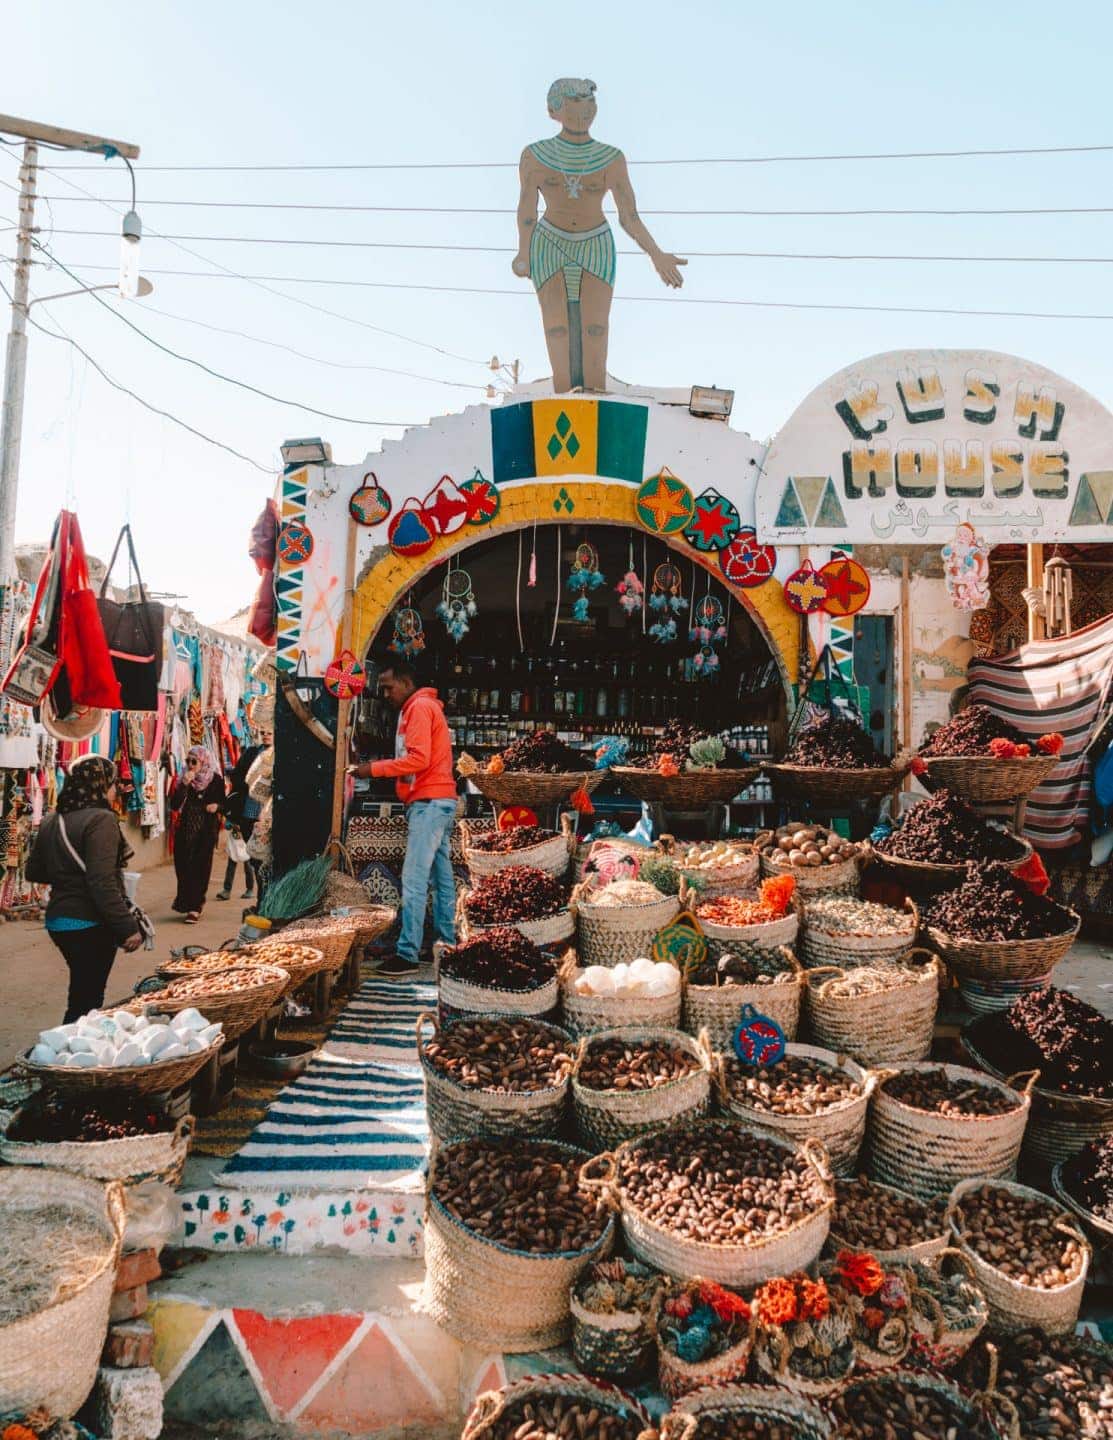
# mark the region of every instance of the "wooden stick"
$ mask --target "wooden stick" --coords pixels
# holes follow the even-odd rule
[[[908,557],[903,555],[901,563],[900,600],[900,689],[902,746],[911,749],[913,744],[912,726],[913,679],[912,674],[913,658],[910,593],[910,567]],[[903,781],[903,787],[906,791],[911,785],[911,778],[908,774]]]
[[[1044,548],[1042,543],[1031,543],[1026,546],[1027,568],[1027,588],[1042,588],[1044,577]],[[1045,618],[1029,608],[1028,613],[1028,642],[1046,639]]]
[[[351,699],[341,698],[338,707],[334,768],[330,841],[340,841],[342,837],[344,790],[349,752],[348,730],[350,721]],[[350,649],[353,629],[353,609],[355,586],[355,571],[360,527],[349,519],[341,627],[341,650]]]

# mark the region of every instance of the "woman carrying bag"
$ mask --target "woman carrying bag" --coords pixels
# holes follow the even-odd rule
[[[103,1004],[107,982],[118,947],[133,953],[143,942],[143,932],[125,894],[123,871],[132,854],[122,835],[112,804],[117,770],[111,760],[91,754],[74,761],[54,811],[44,818],[26,867],[26,877],[35,883],[51,885],[51,893],[45,920],[46,929],[66,960],[70,975],[67,1006],[63,1023],[72,1022]]]
[[[214,852],[221,828],[225,786],[213,754],[204,746],[194,745],[186,756],[184,776],[180,778],[171,799],[170,809],[180,814],[174,840],[174,861],[177,880],[177,893],[171,906],[174,911],[184,915],[185,923],[196,924],[203,909],[210,879]]]

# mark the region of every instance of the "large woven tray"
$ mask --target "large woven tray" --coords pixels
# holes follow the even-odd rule
[[[173,1091],[189,1081],[220,1051],[225,1037],[216,1038],[207,1050],[195,1054],[142,1066],[124,1067],[101,1066],[84,1068],[41,1065],[30,1060],[26,1054],[19,1059],[23,1067],[40,1081],[45,1089],[77,1097],[86,1097],[90,1091],[127,1091],[134,1094],[153,1094]]]
[[[967,800],[978,802],[1003,802],[1015,800],[1027,795],[1047,778],[1059,762],[1059,757],[1040,755],[1010,759],[997,759],[990,756],[923,756],[927,777],[931,784],[928,788],[944,787]]]
[[[223,1026],[225,1040],[234,1039],[249,1029],[268,1012],[274,1002],[290,987],[290,975],[278,966],[261,965],[250,967],[259,978],[259,983],[248,990],[222,991],[215,989],[210,995],[181,995],[174,992],[183,981],[170,981],[164,989],[142,995],[122,1008],[137,1014],[155,1014],[172,1016],[187,1008],[197,1008],[210,1023],[220,1022]],[[244,972],[242,968],[212,973],[208,978],[219,981],[223,975],[240,976]]]
[[[1024,940],[980,941],[950,935],[934,926],[926,927],[931,946],[938,952],[956,975],[976,979],[1022,980],[1047,975],[1072,946],[1080,928],[1081,916],[1066,907],[1061,907],[1069,927],[1057,935]]]
[[[1043,1087],[1037,1082],[1032,1091],[1032,1112],[1033,1120],[1041,1113],[1065,1120],[1080,1122],[1091,1121],[1102,1126],[1098,1134],[1113,1133],[1113,1099],[1087,1093],[1070,1093]],[[988,1015],[973,1020],[964,1027],[960,1037],[962,1046],[976,1065],[997,1078],[1007,1079],[1006,1073],[986,1057],[981,1048],[980,1037],[995,1017]]]
[[[809,801],[815,804],[845,804],[852,801],[880,799],[898,788],[910,768],[910,764],[848,770],[780,763],[775,764],[765,763],[762,769],[771,782],[775,794],[780,798]]]
[[[760,766],[753,765],[732,769],[708,770],[666,776],[655,771],[626,766],[613,766],[610,771],[626,791],[637,799],[649,802],[662,802],[674,809],[692,809],[714,803],[727,803],[750,786],[760,773]]]
[[[582,772],[539,773],[522,771],[505,771],[495,776],[480,770],[467,777],[486,798],[502,806],[515,805],[533,806],[556,803],[566,800],[576,791],[582,789],[589,795],[602,783],[608,773],[605,768]]]
[[[965,862],[946,863],[915,860],[894,856],[886,853],[875,845],[872,850],[873,858],[899,875],[910,888],[926,882],[934,888],[959,884],[965,876]],[[1016,855],[1003,861],[1011,870],[1019,869],[1033,854],[1033,846],[1024,838],[1008,832],[1015,842]],[[1005,826],[990,821],[991,828],[1006,830]]]

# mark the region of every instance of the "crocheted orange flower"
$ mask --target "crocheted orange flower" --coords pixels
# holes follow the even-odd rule
[[[699,1288],[699,1299],[711,1307],[720,1321],[727,1325],[736,1319],[744,1323],[749,1321],[751,1314],[750,1305],[740,1296],[713,1282],[702,1281]]]
[[[796,880],[791,874],[769,878],[762,882],[760,889],[761,899],[778,918],[786,913],[796,888]]]
[[[790,1323],[798,1318],[797,1290],[791,1281],[783,1277],[775,1277],[758,1288],[753,1299],[754,1307],[761,1321],[766,1324],[783,1326]]]
[[[989,742],[989,751],[994,758],[1003,759],[1014,758],[1017,753],[1017,747],[1015,743],[1004,737],[996,737]]]
[[[678,764],[674,756],[666,753],[661,755],[657,768],[660,775],[667,777],[673,777],[680,773]]]
[[[803,1275],[798,1282],[799,1301],[798,1305],[799,1317],[804,1320],[821,1320],[828,1314],[830,1307],[830,1296],[824,1280],[812,1281]]]
[[[1036,743],[1038,750],[1045,755],[1058,756],[1062,751],[1064,744],[1064,736],[1056,731],[1039,737]]]
[[[486,772],[491,775],[500,775],[505,769],[505,764],[500,754],[495,754],[488,761],[486,767]]]
[[[871,1253],[842,1250],[838,1252],[836,1263],[836,1273],[847,1288],[862,1296],[870,1296],[876,1294],[882,1287],[885,1277],[884,1272],[880,1264]]]

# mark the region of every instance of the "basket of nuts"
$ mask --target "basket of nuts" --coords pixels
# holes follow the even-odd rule
[[[834,1175],[853,1175],[866,1126],[867,1109],[875,1078],[853,1061],[822,1048],[789,1043],[783,1059],[767,1066],[744,1065],[730,1053],[720,1055],[718,1087],[722,1111],[743,1121],[753,1130],[774,1133],[798,1143],[811,1136],[824,1143]]]
[[[843,970],[837,966],[817,967],[804,972],[808,1015],[814,1040],[826,1048],[850,1055],[862,1065],[874,1066],[925,1059],[930,1052],[943,972],[938,958],[928,950],[912,949],[901,961],[880,966],[860,966]]]
[[[459,823],[464,860],[473,883],[510,865],[527,865],[562,879],[567,875],[571,852],[575,842],[574,831],[566,816],[562,818],[562,830],[558,832],[535,826],[519,826],[482,832],[475,829],[465,820]]]
[[[574,1374],[542,1374],[529,1376],[495,1391],[484,1392],[476,1399],[462,1430],[460,1440],[551,1440],[555,1437],[581,1437],[585,1440],[656,1440],[646,1409],[633,1397],[607,1384]]]
[[[281,933],[296,943],[308,945],[321,950],[324,956],[323,969],[338,972],[347,964],[350,955],[357,942],[359,928],[354,917],[330,917],[309,917],[295,921],[284,927]]]
[[[788,1040],[793,1040],[797,1033],[804,982],[803,971],[793,951],[786,945],[770,949],[751,944],[736,944],[713,959],[708,959],[687,972],[684,986],[682,1027],[694,1035],[706,1027],[714,1050],[725,1051],[731,1044],[746,1005],[775,1020]]]
[[[457,1339],[510,1353],[533,1352],[562,1343],[571,1333],[570,1289],[582,1270],[610,1253],[615,1220],[577,1178],[587,1152],[559,1142],[486,1135],[435,1150],[430,1163],[425,1224],[426,1283],[421,1308]]]
[[[1079,1334],[1049,1335],[1035,1328],[1002,1338],[995,1344],[980,1344],[968,1355],[960,1376],[970,1386],[989,1385],[1014,1405],[1019,1413],[1022,1436],[1048,1437],[1052,1440],[1072,1440],[1109,1440],[1113,1407],[1113,1346]]]
[[[1107,1246],[1113,1238],[1113,1139],[1107,1136],[1091,1142],[1068,1160],[1058,1162],[1051,1171],[1051,1187],[1055,1197],[1083,1222],[1086,1233],[1094,1237],[1099,1246]],[[0,1139],[0,1155],[3,1155],[3,1141]]]
[[[665,962],[649,963],[653,979],[641,980],[641,974],[650,974],[640,957],[624,973],[617,967],[580,967],[574,951],[569,950],[561,962],[558,974],[560,985],[562,1023],[571,1035],[580,1036],[630,1023],[650,1024],[675,1029],[680,1023],[682,986],[679,970]]]
[[[989,1308],[970,1261],[962,1251],[948,1246],[932,1264],[917,1263],[906,1272],[911,1294],[909,1313],[912,1330],[912,1348],[918,1361],[940,1370],[952,1369],[964,1357],[988,1322]],[[957,1269],[947,1271],[944,1266],[952,1259]]]
[[[1004,1398],[991,1391],[969,1395],[943,1377],[902,1369],[868,1377],[853,1377],[839,1388],[829,1400],[826,1408],[834,1424],[833,1440],[1017,1440],[1016,1412]]]
[[[660,1126],[705,1115],[710,1107],[713,1054],[705,1031],[696,1039],[679,1031],[650,1026],[626,1026],[583,1037],[572,1073],[571,1090],[577,1127],[584,1142],[591,1150],[605,1150]]]
[[[274,1002],[289,988],[290,978],[285,970],[273,965],[256,964],[236,966],[169,981],[164,988],[145,993],[121,1008],[135,1014],[152,1014],[173,1015],[184,1009],[201,1008],[209,1022],[222,1024],[225,1041],[234,1039],[248,1030],[268,1012]]]
[[[543,1018],[556,1010],[559,998],[555,961],[513,927],[503,926],[491,928],[456,945],[435,947],[440,1021],[489,1013],[524,1015]]]
[[[570,1304],[573,1325],[572,1347],[577,1366],[593,1376],[615,1382],[636,1380],[647,1375],[654,1365],[656,1347],[654,1318],[662,1277],[635,1261],[612,1259],[598,1262],[584,1270],[571,1289]]]
[[[876,1183],[863,1175],[855,1179],[836,1179],[834,1207],[827,1246],[829,1253],[844,1249],[869,1251],[883,1264],[892,1265],[927,1261],[948,1247],[948,1229],[941,1204],[927,1203],[897,1188]]]
[[[453,1021],[439,1029],[434,1012],[423,1012],[416,1021],[417,1049],[424,1076],[429,1128],[438,1141],[449,1142],[477,1134],[544,1136],[560,1129],[573,1059],[564,1031],[529,1017],[491,1015]],[[425,1026],[433,1024],[433,1038],[425,1040]]]
[[[791,822],[771,831],[761,832],[754,840],[760,854],[760,867],[763,878],[787,874],[795,876],[799,895],[838,894],[857,895],[859,890],[859,861],[863,847],[824,827],[801,822]]]
[[[805,965],[845,964],[850,960],[859,964],[882,964],[904,957],[914,946],[919,925],[919,914],[913,900],[906,899],[903,910],[879,903],[841,896],[820,896],[805,903],[802,922],[801,951]]]
[[[708,1386],[690,1394],[675,1403],[662,1422],[659,1440],[828,1440],[832,1433],[832,1423],[816,1405],[781,1388],[763,1385],[739,1384]]]
[[[974,1177],[1013,1178],[1031,1105],[1030,1092],[1039,1072],[1028,1072],[1026,1089],[1020,1090],[981,1072],[954,1065],[920,1063],[880,1072],[869,1119],[868,1148],[870,1177],[884,1183],[896,1183],[923,1199],[950,1194],[957,1182]]]
[[[680,908],[678,896],[665,896],[652,885],[636,879],[620,879],[603,886],[595,886],[589,878],[573,889],[572,904],[576,917],[579,956],[586,965],[614,966],[650,954],[656,934],[675,918]]]
[[[537,946],[554,946],[568,940],[575,932],[575,919],[569,907],[567,891],[562,881],[538,868],[526,865],[512,865],[483,878],[472,890],[461,895],[457,911],[457,929],[464,939],[497,926],[513,926]]]
[[[703,1120],[673,1125],[625,1143],[616,1152],[591,1159],[581,1170],[581,1183],[602,1192],[620,1212],[627,1244],[637,1259],[679,1279],[697,1275],[737,1288],[755,1284],[774,1274],[811,1263],[824,1245],[833,1201],[833,1189],[822,1143],[809,1140],[799,1148],[772,1136],[747,1133],[732,1122]]]
[[[703,897],[708,898],[721,894],[741,894],[756,887],[759,869],[759,856],[755,845],[749,841],[730,839],[711,841],[677,841],[671,836],[661,836],[659,842],[660,848],[677,866],[689,881],[694,883]]]
[[[970,1179],[955,1186],[947,1210],[956,1245],[969,1261],[990,1308],[990,1329],[1007,1334],[1037,1325],[1049,1334],[1067,1333],[1075,1327],[1092,1254],[1090,1245],[1075,1227],[1071,1217],[1040,1192],[1010,1181]]]

